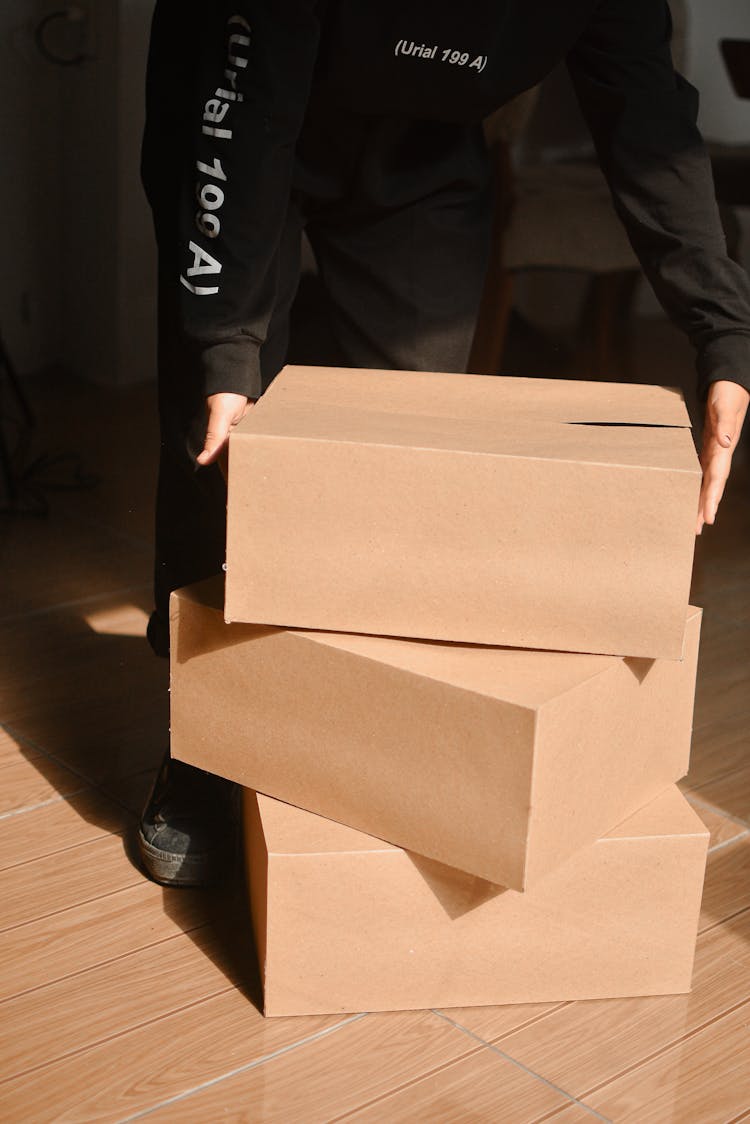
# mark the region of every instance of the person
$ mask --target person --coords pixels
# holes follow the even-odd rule
[[[728,258],[713,192],[710,166],[696,126],[697,93],[673,68],[670,52],[670,13],[665,0],[480,0],[470,5],[428,0],[156,0],[149,57],[142,174],[153,215],[158,249],[159,396],[161,443],[156,522],[155,607],[148,635],[156,654],[167,655],[169,591],[220,571],[224,557],[225,486],[220,463],[230,432],[284,364],[289,340],[289,317],[297,286],[303,229],[314,252],[341,365],[373,368],[464,371],[468,360],[489,248],[491,180],[481,121],[565,60],[617,209],[642,266],[665,309],[695,346],[699,391],[707,406],[701,460],[704,473],[696,531],[714,521],[750,397],[750,288],[744,272]],[[141,821],[139,840],[145,868],[156,880],[174,885],[203,883],[220,873],[226,861],[231,819],[230,785],[166,757]]]

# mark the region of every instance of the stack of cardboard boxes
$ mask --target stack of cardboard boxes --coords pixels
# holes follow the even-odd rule
[[[231,437],[226,588],[220,578],[176,593],[172,605],[172,754],[236,781],[245,787],[245,821],[252,910],[268,1014],[294,1014],[607,997],[688,991],[709,834],[674,787],[688,765],[701,610],[687,606],[700,471],[679,392],[657,387],[433,374],[287,367]]]

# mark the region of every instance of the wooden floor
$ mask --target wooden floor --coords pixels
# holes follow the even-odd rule
[[[695,722],[693,765],[685,790],[713,833],[691,996],[333,1017],[263,1019],[239,876],[220,892],[166,891],[148,882],[131,857],[132,826],[166,739],[165,668],[149,654],[143,636],[150,595],[151,482],[156,448],[152,390],[140,388],[114,394],[56,378],[28,384],[40,420],[36,451],[80,455],[82,470],[102,476],[97,487],[48,492],[49,518],[17,517],[0,521],[2,650],[0,710],[0,1001],[0,1121],[246,1120],[291,1123],[335,1120],[501,1122],[601,1120],[693,1124],[750,1119],[750,519],[748,458],[743,452],[717,527],[708,530],[698,544],[694,600],[706,608]],[[689,355],[668,327],[656,324],[640,328],[636,370],[643,381],[674,383],[689,367]],[[76,465],[69,459],[47,469],[48,483],[71,483]]]

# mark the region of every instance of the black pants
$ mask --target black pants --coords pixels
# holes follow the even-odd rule
[[[491,211],[488,162],[480,127],[389,118],[367,118],[312,109],[298,145],[294,187],[279,247],[279,286],[276,306],[260,356],[264,390],[287,360],[290,313],[297,289],[303,228],[314,251],[335,353],[307,353],[302,340],[295,341],[295,354],[306,363],[407,370],[465,371],[486,267]],[[196,468],[195,458],[202,447],[206,416],[197,350],[181,335],[176,314],[178,270],[162,259],[159,280],[159,393],[161,449],[156,511],[155,608],[148,635],[156,654],[168,655],[168,598],[171,590],[219,572],[224,561],[226,490],[218,467]]]

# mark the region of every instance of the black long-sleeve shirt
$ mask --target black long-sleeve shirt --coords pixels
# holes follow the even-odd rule
[[[394,114],[449,121],[476,122],[524,90],[538,83],[560,59],[565,59],[617,209],[644,270],[666,311],[686,331],[696,350],[699,388],[704,394],[711,381],[727,378],[750,389],[750,285],[744,271],[728,258],[713,192],[710,165],[696,127],[698,99],[695,90],[673,70],[669,45],[671,25],[666,0],[476,0],[464,5],[444,0],[157,0],[149,61],[142,175],[154,213],[162,260],[180,278],[183,330],[201,349],[206,393],[232,391],[256,398],[260,392],[258,355],[276,298],[275,257],[291,190],[295,148],[311,100],[365,114]]]

